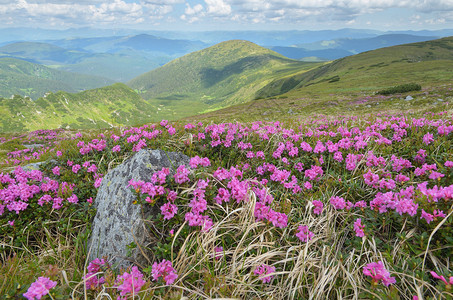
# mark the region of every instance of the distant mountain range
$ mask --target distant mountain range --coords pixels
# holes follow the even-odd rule
[[[439,38],[435,36],[420,36],[405,34],[387,34],[369,38],[345,38],[330,40],[324,40],[311,43],[300,44],[289,47],[276,46],[269,48],[287,57],[295,59],[306,59],[308,58],[322,60],[332,60],[364,52],[381,48],[410,43],[432,40]]]
[[[445,37],[453,35],[453,29],[434,30],[406,31],[386,31],[363,29],[355,29],[347,28],[335,30],[304,30],[272,31],[196,31],[192,32],[188,31],[161,31],[153,30],[147,31],[121,28],[105,29],[84,27],[61,30],[54,30],[34,28],[0,28],[0,45],[17,41],[35,41],[58,40],[73,38],[98,38],[141,35],[139,34],[146,34],[169,39],[199,41],[212,45],[226,40],[239,39],[251,41],[259,45],[278,46],[289,46],[326,40],[332,40],[346,38],[369,38],[387,34],[404,34],[420,36],[432,36]]]
[[[7,97],[14,95],[18,95],[27,96],[36,99],[43,96],[49,92],[54,92],[62,90],[69,92],[77,92],[104,86],[114,83],[109,79],[91,75],[86,75],[58,70],[34,63],[19,59],[8,57],[0,57],[0,96]]]
[[[247,41],[231,40],[182,56],[160,67],[143,74],[129,81],[128,86],[119,83],[78,93],[54,92],[39,98],[39,94],[57,87],[68,89],[79,89],[83,86],[101,84],[104,79],[60,71],[22,60],[8,57],[0,58],[0,90],[8,95],[0,100],[0,131],[58,127],[83,128],[138,124],[161,119],[176,119],[265,98],[287,99],[292,103],[326,95],[338,95],[346,93],[365,93],[372,94],[376,91],[399,84],[414,82],[426,87],[443,85],[451,83],[453,64],[453,36],[435,40],[381,48],[327,62],[305,62],[288,58],[276,52]],[[67,59],[66,53],[56,46],[40,45],[46,49],[59,53],[63,59]],[[35,101],[20,96],[10,97],[15,92],[34,96]],[[27,53],[35,53],[30,48]],[[43,55],[39,59],[49,59]]]
[[[247,40],[291,58],[307,61],[323,61],[336,59],[362,52],[395,45],[423,41],[453,35],[453,30],[385,32],[376,30],[350,29],[312,31],[307,30],[275,31],[215,31],[197,32],[151,31],[146,32],[128,29],[103,29],[81,28],[62,30],[45,30],[33,28],[9,28],[0,30],[0,53],[0,57],[11,57],[45,65],[56,69],[109,78],[110,80],[118,82],[127,82],[135,77],[165,64],[174,59],[195,51],[200,50],[221,42],[234,39]]]
[[[150,70],[158,67],[177,57],[207,47],[205,43],[180,40],[171,40],[144,34],[123,37],[121,36],[93,38],[76,38],[57,40],[50,40],[43,42],[14,42],[0,47],[0,57],[11,57],[45,65],[62,70],[97,76],[108,77],[110,80],[124,82]]]

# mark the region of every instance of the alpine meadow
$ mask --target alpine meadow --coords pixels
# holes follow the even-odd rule
[[[52,4],[54,9],[72,8],[64,20],[87,9],[106,24],[125,8],[131,9],[121,20],[142,20],[139,11],[145,7],[156,14],[166,8],[169,15],[180,9],[182,16],[155,18],[164,24],[187,24],[187,30],[149,30],[127,29],[81,27],[56,30],[14,27],[0,29],[0,299],[453,299],[453,30],[387,31],[361,29],[323,30],[212,30],[189,30],[210,14],[218,22],[245,20],[245,15],[228,15],[246,11],[245,1],[172,1],[165,5],[157,1],[114,1],[82,1],[77,4]],[[0,21],[7,8],[20,15],[33,8],[40,12],[27,15],[30,20],[50,13],[38,2],[22,1],[19,9],[0,3]],[[279,1],[291,9],[272,11],[281,18],[299,11],[299,4]],[[64,22],[57,13],[48,22]]]

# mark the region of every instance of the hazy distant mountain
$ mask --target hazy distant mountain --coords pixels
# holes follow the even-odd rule
[[[21,27],[23,28],[0,28],[0,43],[19,41],[39,41],[70,38],[77,37],[86,37],[84,38],[95,37],[120,36],[138,34],[142,31],[131,29],[102,29],[86,27],[61,30]]]
[[[90,38],[73,38],[57,40],[49,40],[45,42],[69,49],[82,49],[86,51],[97,53],[112,53],[123,52],[126,50],[131,50],[141,52],[145,56],[154,56],[158,54],[172,56],[176,55],[181,56],[188,53],[205,48],[209,45],[198,41],[193,41],[178,39],[171,39],[145,34],[139,34],[137,35]]]
[[[0,59],[0,97],[9,97],[12,95],[17,95],[28,96],[34,99],[41,97],[48,92],[55,92],[61,90],[72,92],[76,92],[103,86],[114,83],[110,80],[105,78],[87,75],[73,73],[57,70],[33,63],[18,59],[4,57]]]
[[[356,54],[358,53],[385,47],[417,42],[421,42],[440,38],[440,36],[421,36],[405,34],[387,34],[369,38],[347,38],[328,40],[324,40],[313,43],[299,44],[295,46],[309,50],[339,49],[340,49],[352,52]]]
[[[57,69],[84,74],[109,78],[113,81],[127,81],[139,75],[166,63],[172,59],[172,56],[158,55],[145,57],[141,52],[134,51],[133,49],[120,51],[113,53],[94,53],[88,51],[79,46],[88,40],[84,38],[77,48],[67,49],[57,46],[53,44],[37,42],[19,42],[13,43],[0,47],[0,57],[10,57],[50,66]],[[100,41],[106,41],[102,37]]]
[[[339,30],[322,30],[318,31],[302,30],[274,31],[214,31],[192,32],[164,32],[163,34],[168,38],[177,39],[181,38],[195,40],[200,40],[204,42],[213,44],[228,40],[232,40],[237,39],[250,41],[256,44],[263,46],[269,45],[272,46],[289,46],[301,43],[308,43],[326,39],[334,39],[350,37],[358,38],[373,37],[383,33],[375,30],[351,29],[341,29]],[[162,33],[155,31],[151,33],[159,37]]]
[[[439,38],[434,36],[419,36],[404,34],[387,34],[369,38],[346,38],[320,41],[313,43],[301,44],[290,47],[273,46],[269,48],[281,54],[294,59],[302,59],[308,57],[316,57],[322,60],[332,60],[359,53],[386,47],[410,43],[432,40]]]
[[[368,38],[386,34],[406,34],[420,36],[434,36],[445,37],[453,35],[453,29],[412,31],[386,31],[363,29],[353,29],[347,28],[336,30],[304,30],[270,31],[200,31],[193,32],[187,31],[168,31],[125,29],[101,29],[84,27],[61,30],[53,30],[34,28],[4,28],[0,29],[0,45],[6,42],[19,41],[36,41],[57,40],[75,38],[94,38],[128,36],[147,34],[167,39],[188,40],[194,41],[198,40],[211,45],[223,41],[234,39],[241,39],[251,41],[262,46],[266,45],[273,46],[289,46],[300,44],[311,43],[324,40],[331,40],[345,38]]]
[[[56,64],[60,63],[67,64],[72,64],[76,63],[82,59],[91,56],[92,54],[85,52],[72,50],[70,51],[60,47],[46,43],[36,42],[16,42],[0,47],[0,56],[7,56],[26,60],[43,64]]]

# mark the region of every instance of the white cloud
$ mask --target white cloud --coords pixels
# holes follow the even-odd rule
[[[111,23],[117,25],[136,24],[144,22],[146,18],[150,19],[154,18],[157,19],[162,17],[172,11],[172,6],[168,5],[159,5],[147,3],[143,3],[128,2],[124,0],[78,0],[77,2],[66,0],[52,0],[48,1],[40,0],[18,0],[13,3],[10,1],[6,4],[4,0],[0,0],[0,23],[7,23],[12,25],[21,26],[28,21],[28,25],[50,25],[54,24],[63,25],[66,27],[86,25],[107,25]],[[12,24],[8,17],[14,14],[15,24]],[[161,1],[167,3],[170,1]]]
[[[419,15],[418,24],[440,24],[453,25],[453,0],[76,0],[0,0],[0,26],[19,26],[57,24],[64,27],[81,26],[111,25],[118,26],[142,23],[155,24],[156,19],[165,24],[176,24],[177,21],[185,23],[199,22],[206,25],[214,19],[217,23],[224,22],[229,22],[240,26],[254,23],[265,24],[289,24],[295,27],[304,24],[312,26],[319,24],[356,25],[365,24],[371,17],[374,25],[379,26],[379,19],[373,19],[373,14],[378,13],[382,16],[386,11],[398,9],[405,13],[406,18],[399,21],[395,17],[395,22],[414,22],[410,15]]]
[[[186,7],[185,12],[186,15],[193,15],[202,13],[203,9],[204,9],[202,5],[201,4],[197,4],[193,7],[190,6],[190,4],[186,3]]]
[[[207,6],[207,13],[210,14],[217,16],[227,16],[231,14],[232,10],[231,6],[223,1],[224,0],[205,0],[205,2]]]

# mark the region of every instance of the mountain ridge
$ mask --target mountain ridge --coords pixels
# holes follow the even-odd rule
[[[191,53],[176,59],[159,68],[144,74],[130,81],[128,85],[137,90],[144,98],[157,103],[173,104],[184,99],[187,103],[191,102],[201,110],[227,106],[236,103],[248,101],[257,89],[275,76],[280,76],[294,68],[298,69],[309,68],[312,64],[289,59],[273,51],[248,41],[238,40],[232,40],[223,42],[202,50]]]

